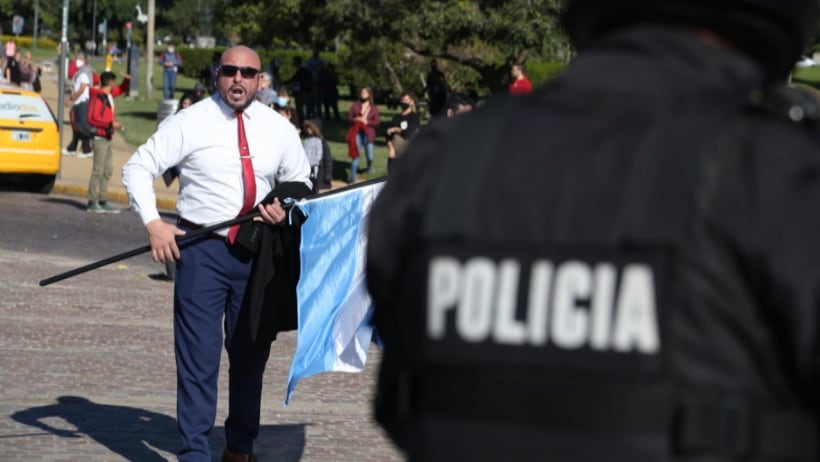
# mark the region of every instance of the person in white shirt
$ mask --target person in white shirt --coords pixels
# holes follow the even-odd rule
[[[87,115],[87,106],[89,99],[89,90],[93,85],[94,72],[91,66],[86,64],[84,53],[78,53],[75,60],[77,70],[72,79],[72,92],[66,102],[66,106],[71,108],[72,139],[67,147],[62,151],[63,155],[71,156],[76,154],[80,158],[89,158],[93,156],[91,141],[93,137],[93,131],[86,121]],[[82,151],[76,151],[78,142],[81,146]]]
[[[250,159],[255,187],[253,204],[257,204],[280,182],[302,182],[310,189],[310,168],[298,135],[287,120],[255,99],[261,77],[259,56],[251,49],[240,45],[227,50],[221,57],[216,83],[217,93],[166,120],[144,145],[140,146],[123,168],[123,182],[128,192],[131,205],[146,226],[153,259],[159,261],[176,260],[174,299],[174,327],[178,382],[177,415],[183,446],[178,456],[180,461],[211,461],[207,435],[213,427],[216,414],[217,382],[222,341],[223,315],[225,328],[225,344],[229,359],[229,408],[225,428],[227,444],[222,461],[254,461],[252,442],[258,435],[262,377],[271,345],[266,342],[254,351],[248,337],[242,334],[240,307],[250,274],[253,256],[227,241],[228,229],[178,248],[175,237],[191,230],[229,220],[245,212],[248,200],[246,159]],[[162,221],[157,209],[153,181],[172,166],[178,166],[180,187],[177,208],[180,218],[176,225]],[[277,199],[271,204],[257,206],[261,216],[254,219],[272,225],[282,225],[286,215]],[[248,153],[241,145],[240,127],[244,128]]]

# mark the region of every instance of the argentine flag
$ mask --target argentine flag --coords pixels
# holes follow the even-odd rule
[[[384,179],[378,179],[299,201],[295,204],[308,218],[301,227],[301,275],[297,287],[298,317],[297,344],[289,374],[285,406],[289,402],[299,380],[319,373],[332,371],[359,372],[363,370],[373,331],[370,321],[373,308],[371,299],[366,289],[364,272],[368,217],[371,206],[384,184]]]

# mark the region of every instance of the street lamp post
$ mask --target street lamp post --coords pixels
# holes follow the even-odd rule
[[[33,38],[32,47],[33,51],[37,51],[38,32],[39,22],[39,0],[35,0],[34,9],[34,21]]]
[[[148,99],[152,99],[153,75],[154,49],[155,17],[155,0],[148,0],[148,9],[147,13],[148,17],[146,44],[146,55],[147,60],[146,65],[146,94]]]
[[[98,29],[96,21],[97,15],[97,1],[95,0],[93,2],[92,25],[92,34],[94,47],[93,51],[95,56],[98,55],[97,48],[97,29]]]
[[[63,145],[64,121],[64,108],[66,69],[66,60],[68,44],[67,36],[69,5],[69,0],[64,0],[63,4],[60,52],[58,87],[58,126],[60,149]],[[60,169],[58,169],[57,176],[59,179],[61,172],[62,161],[60,159]]]

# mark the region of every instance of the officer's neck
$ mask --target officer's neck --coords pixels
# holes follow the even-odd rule
[[[727,49],[733,49],[735,48],[731,43],[721,36],[708,29],[702,28],[695,28],[691,29],[699,39],[703,42],[716,47]]]

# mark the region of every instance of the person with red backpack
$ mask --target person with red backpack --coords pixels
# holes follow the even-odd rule
[[[114,131],[123,127],[115,118],[114,98],[126,92],[130,85],[130,75],[124,74],[121,84],[115,87],[116,75],[111,72],[104,72],[100,77],[100,87],[91,89],[90,93],[88,113],[88,122],[94,128],[93,147],[94,154],[92,171],[88,189],[89,199],[86,211],[96,213],[119,213],[120,209],[110,206],[107,202],[108,183],[113,171],[113,158],[111,142]]]

